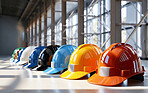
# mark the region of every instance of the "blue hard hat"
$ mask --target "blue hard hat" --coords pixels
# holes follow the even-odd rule
[[[19,53],[17,59],[18,60],[14,63],[18,63],[20,60],[20,58],[23,52],[26,48],[23,48]]]
[[[40,47],[36,47],[32,52],[29,57],[29,63],[26,64],[22,67],[32,68],[36,67],[38,63],[38,58],[40,54],[45,47],[46,46],[38,46]]]
[[[49,74],[54,74],[59,72],[63,70],[68,68],[69,61],[70,57],[73,52],[77,47],[72,45],[64,45],[62,46],[57,50],[53,56],[53,58],[51,62],[51,67],[48,68],[43,72]]]

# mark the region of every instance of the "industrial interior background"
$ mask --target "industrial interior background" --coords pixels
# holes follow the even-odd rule
[[[147,9],[147,0],[77,0],[79,1],[73,0],[12,0],[0,0],[0,32],[1,30],[0,39],[1,44],[0,49],[0,55],[11,55],[12,51],[17,47],[23,46],[38,45],[38,46],[45,45],[55,44],[62,45],[66,44],[79,45],[85,43],[92,43],[97,45],[104,50],[108,47],[113,43],[118,42],[123,42],[127,39],[134,29],[137,23],[141,20],[142,16],[146,13]],[[147,21],[147,17],[137,30],[131,37],[127,43],[131,44],[137,51],[139,55],[143,58],[148,58],[148,44]]]

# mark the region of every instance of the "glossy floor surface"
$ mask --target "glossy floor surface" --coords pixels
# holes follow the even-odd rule
[[[85,78],[84,78],[80,80],[69,80],[63,79],[58,76],[60,76],[59,74],[53,75],[49,75],[45,74],[41,71],[33,71],[22,69],[22,67],[20,66],[12,65],[9,61],[10,57],[0,57],[0,93],[82,93],[106,93],[148,93],[148,72],[145,73],[144,78],[144,82],[142,82],[135,80],[127,80],[122,84],[117,86],[111,87],[109,87],[94,85],[87,83],[87,79]],[[148,70],[148,60],[142,60],[142,65],[144,65],[146,70]]]

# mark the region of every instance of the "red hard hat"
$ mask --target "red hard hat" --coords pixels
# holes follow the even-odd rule
[[[100,61],[99,59],[98,69],[95,74],[88,79],[88,82],[94,84],[100,85],[109,86],[117,85],[121,83],[127,79],[138,74],[141,74],[145,72],[144,68],[141,64],[140,58],[138,56],[136,51],[131,45],[123,43],[116,43],[114,44],[113,44],[107,49],[102,53],[101,57]]]

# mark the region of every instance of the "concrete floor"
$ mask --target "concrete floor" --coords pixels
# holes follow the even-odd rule
[[[10,57],[0,57],[0,93],[41,93],[81,93],[87,93],[91,92],[96,93],[148,93],[148,70],[145,74],[145,78],[144,82],[142,82],[135,80],[128,80],[123,83],[123,84],[116,86],[112,87],[108,87],[102,86],[94,85],[87,83],[87,79],[77,80],[69,80],[63,79],[59,77],[59,74],[53,75],[47,75],[40,71],[35,71],[25,70],[20,67],[22,66],[19,66],[11,65],[9,61]],[[142,63],[145,67],[145,69],[148,69],[148,61],[145,60],[145,62],[143,59]]]

